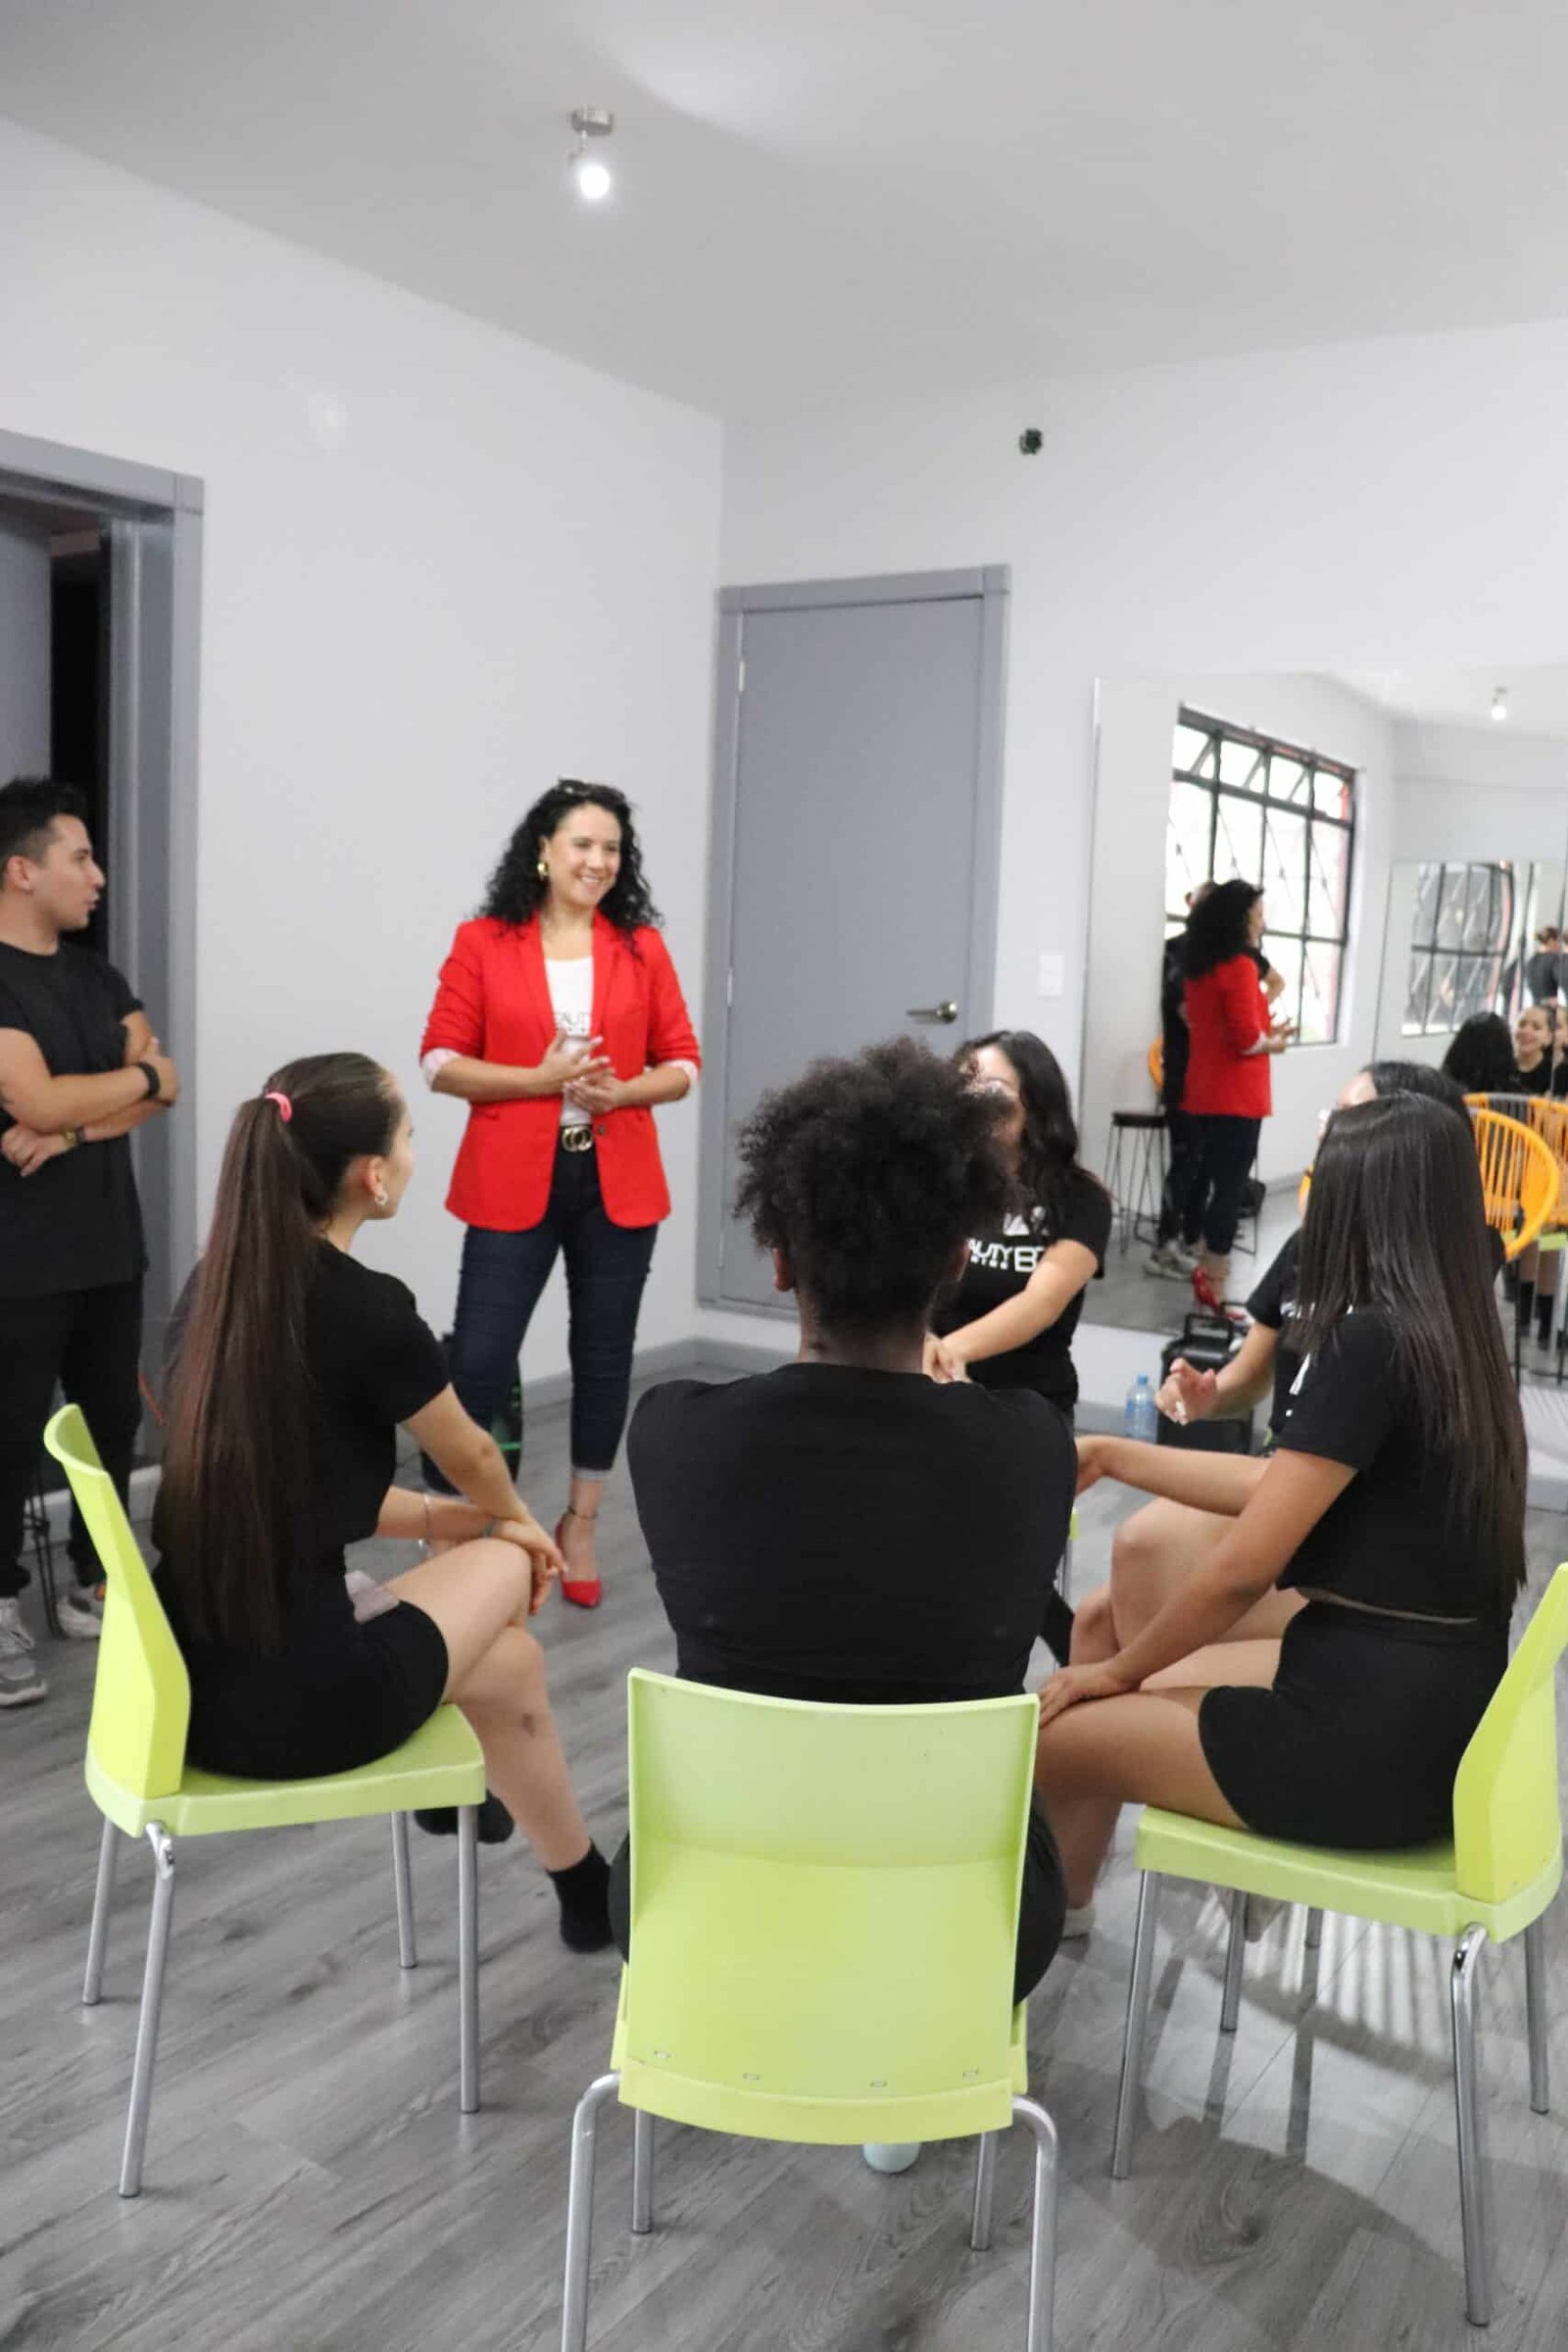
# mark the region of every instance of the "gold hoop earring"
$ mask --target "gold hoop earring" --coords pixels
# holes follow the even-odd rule
[[[542,856],[537,861],[536,870],[538,877],[542,880],[548,879],[548,864]]]

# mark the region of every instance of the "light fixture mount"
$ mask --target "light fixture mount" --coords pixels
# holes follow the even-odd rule
[[[599,107],[581,106],[571,110],[569,121],[577,142],[568,160],[568,172],[580,198],[593,205],[601,202],[610,194],[613,184],[613,175],[608,164],[592,152],[593,141],[607,139],[615,127],[612,111]]]

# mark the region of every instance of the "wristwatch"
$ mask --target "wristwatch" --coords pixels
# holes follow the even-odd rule
[[[69,1151],[78,1148],[83,1140],[83,1131],[78,1127],[69,1127],[60,1131],[65,1147]]]

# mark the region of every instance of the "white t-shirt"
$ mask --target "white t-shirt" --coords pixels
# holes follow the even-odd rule
[[[569,960],[545,957],[545,969],[556,1025],[570,1038],[586,1043],[592,1034],[591,1023],[595,961],[591,956]],[[591,1126],[592,1113],[563,1097],[562,1127]]]

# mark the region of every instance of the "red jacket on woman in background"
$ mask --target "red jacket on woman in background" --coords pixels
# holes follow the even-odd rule
[[[439,1049],[504,1065],[536,1067],[552,1046],[556,1028],[538,922],[516,925],[484,916],[458,926],[420,1046],[420,1057]],[[591,1028],[618,1079],[632,1080],[654,1065],[679,1061],[700,1068],[701,1053],[667,948],[658,930],[645,926],[626,934],[598,913],[593,922],[593,991]],[[561,1124],[562,1097],[555,1095],[470,1105],[446,1206],[466,1224],[498,1231],[524,1231],[542,1221],[549,1198]],[[651,1108],[634,1106],[596,1115],[593,1122],[603,1206],[612,1224],[632,1228],[662,1221],[669,1212],[670,1202]]]
[[[1271,1115],[1271,1054],[1256,1048],[1270,1034],[1269,1008],[1254,958],[1247,952],[1231,957],[1197,979],[1188,978],[1184,986],[1184,1005],[1189,1030],[1190,1057],[1182,1106],[1189,1114],[1262,1118]]]

